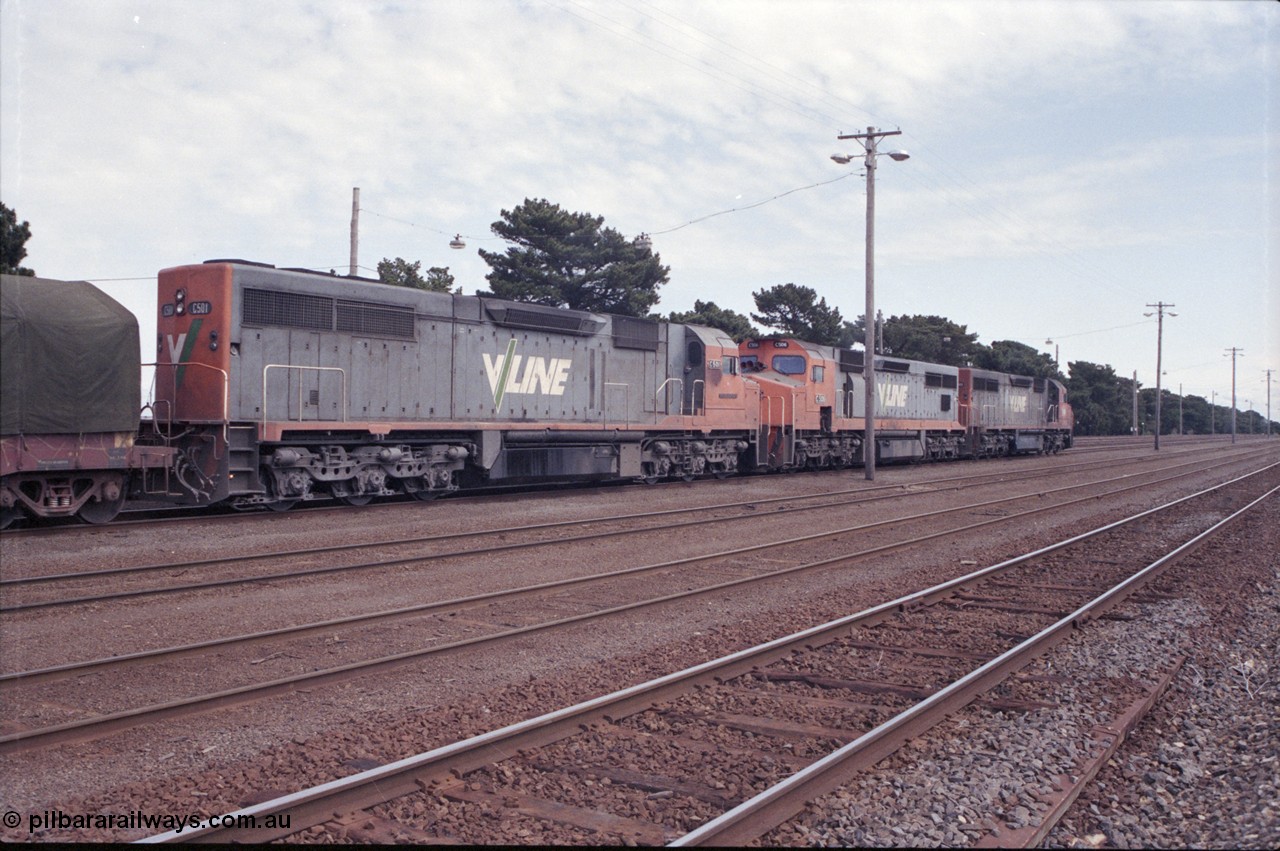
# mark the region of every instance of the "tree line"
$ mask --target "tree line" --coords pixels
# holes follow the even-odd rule
[[[669,271],[644,235],[630,239],[589,213],[568,211],[544,199],[526,199],[520,206],[502,210],[490,230],[508,244],[505,251],[478,250],[491,269],[486,276],[488,288],[475,294],[558,307],[721,328],[736,341],[773,334],[850,349],[865,340],[865,316],[847,320],[812,288],[787,281],[752,292],[755,310],[746,315],[697,299],[691,310],[658,314],[659,289],[669,281]],[[1135,381],[1117,374],[1111,366],[1081,361],[1070,362],[1066,375],[1049,355],[1018,341],[1001,340],[985,346],[966,326],[938,316],[904,315],[883,319],[877,334],[884,355],[955,366],[965,366],[1064,381],[1076,418],[1077,433],[1089,435],[1120,435],[1134,432]],[[1231,409],[1197,396],[1181,397],[1162,391],[1160,433],[1207,433],[1229,431]],[[423,273],[420,261],[385,257],[376,267],[381,282],[431,291],[462,293],[448,267],[430,267]],[[5,274],[35,275],[22,265],[31,233],[28,221],[19,223],[15,211],[0,203],[0,256]],[[1137,387],[1138,432],[1150,433],[1155,425],[1155,389]],[[1237,412],[1237,432],[1266,432],[1266,419],[1254,412]]]

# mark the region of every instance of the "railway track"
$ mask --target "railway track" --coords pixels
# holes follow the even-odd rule
[[[81,571],[0,577],[1,613],[13,613],[53,607],[99,603],[114,600],[202,590],[412,564],[465,556],[480,557],[526,548],[598,540],[648,532],[664,532],[735,521],[759,522],[791,513],[817,511],[909,496],[913,492],[897,484],[830,490],[808,495],[789,495],[603,517],[571,519],[486,530],[475,530],[301,548],[277,552],[228,555],[205,559],[121,566]],[[240,565],[269,564],[290,559],[306,559],[414,546],[412,553],[352,563],[265,572],[202,577],[199,581],[154,585],[133,585],[95,593],[78,593],[70,590],[85,582],[131,582],[148,575],[182,575],[197,568],[204,574]],[[1051,470],[1003,471],[948,477],[924,485],[933,491],[958,490],[982,484],[1037,480],[1099,469],[1115,470],[1115,461],[1099,463],[1086,462],[1055,466]],[[444,548],[424,553],[418,547],[447,545],[464,540],[479,540],[482,545],[463,550]],[[1135,459],[1133,465],[1155,467],[1180,456],[1173,454]],[[1249,449],[1219,455],[1225,460],[1246,460],[1257,455]],[[45,596],[30,599],[32,589],[48,588]],[[500,539],[496,544],[483,544],[484,539]],[[512,536],[529,536],[527,540],[511,540]],[[769,515],[761,515],[762,507],[769,507]],[[564,529],[574,529],[574,534],[564,535]]]
[[[762,837],[806,806],[974,700],[1001,701],[981,696],[1069,637],[1088,641],[1089,625],[1234,522],[1280,493],[1271,473],[1245,476],[872,608],[626,689],[241,810],[227,820],[150,841],[262,841],[304,831],[311,840],[452,842],[740,844]],[[288,814],[288,829],[260,827],[267,815]],[[1133,531],[1146,526],[1166,530],[1157,544]],[[1034,708],[1004,704],[1006,712]]]
[[[118,519],[109,524],[111,529],[134,529],[198,523],[234,526],[239,524],[261,522],[280,515],[267,511],[238,511],[229,508],[219,509],[132,508],[126,507]],[[102,527],[88,526],[74,519],[45,521],[38,525],[19,525],[0,532],[0,539],[17,539],[52,536],[89,535],[102,531]],[[1149,451],[1150,437],[1077,437],[1070,456],[1088,455],[1100,452],[1128,451],[1145,453]],[[518,489],[506,488],[481,488],[458,492],[447,497],[449,502],[472,499],[487,500],[504,498],[515,490],[520,493],[545,492],[545,487]],[[1222,447],[1224,435],[1212,436],[1166,436],[1166,449],[1184,450],[1188,447]],[[317,503],[298,506],[293,512],[309,516],[338,512],[348,516],[351,507],[320,499]],[[420,511],[425,509],[417,500],[406,497],[380,501],[374,505],[365,507],[365,511],[395,510],[413,506]],[[657,488],[680,488],[684,483],[672,481],[659,483]],[[620,482],[606,487],[627,487],[628,483]]]
[[[558,581],[342,618],[25,671],[7,672],[0,680],[7,693],[12,732],[0,737],[0,754],[101,737],[143,724],[253,701],[307,687],[367,675],[428,657],[505,641],[648,608],[835,567],[916,544],[998,524],[1018,524],[1030,516],[1097,498],[1096,482],[1060,488],[1067,501],[1044,500],[1055,491],[1041,488],[1031,493],[866,524]],[[422,646],[373,658],[358,658],[344,664],[303,671],[249,683],[240,682],[209,692],[113,710],[98,710],[70,720],[33,726],[20,721],[27,706],[75,705],[75,691],[32,691],[42,683],[76,682],[76,677],[134,666],[169,663],[183,657],[226,650],[234,645],[256,648],[267,642],[333,632],[336,628],[424,617],[434,636]],[[924,526],[929,530],[851,552],[843,546],[835,557],[829,556],[830,540],[896,526]],[[939,530],[936,520],[951,514],[966,514],[980,508],[1023,503],[1034,496],[1037,506]],[[637,596],[626,583],[649,572],[667,574],[686,588],[657,597]],[[746,558],[772,550],[796,554],[798,547],[820,543],[823,557],[798,563],[793,554],[781,568],[767,562],[752,564]],[[698,564],[719,564],[724,577],[707,585],[691,581],[685,568]],[[1125,483],[1112,494],[1152,485],[1145,481]],[[475,623],[509,625],[505,628],[476,630]],[[525,611],[508,611],[497,607],[518,602]],[[563,595],[571,588],[575,593],[572,602]],[[449,616],[463,613],[461,625]],[[254,669],[257,663],[250,659],[244,669]],[[1168,479],[1190,474],[1182,470]]]

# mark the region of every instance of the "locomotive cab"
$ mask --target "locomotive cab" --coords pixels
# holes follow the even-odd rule
[[[743,374],[760,389],[760,418],[757,443],[757,465],[771,469],[795,469],[845,466],[856,457],[860,442],[847,419],[851,392],[836,386],[838,375],[844,375],[836,366],[832,349],[789,338],[762,338],[744,341],[740,346]]]

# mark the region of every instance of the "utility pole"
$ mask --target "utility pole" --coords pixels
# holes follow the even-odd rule
[[[1155,304],[1149,304],[1145,306],[1155,308],[1158,321],[1157,369],[1155,425],[1154,448],[1157,452],[1160,448],[1161,414],[1161,397],[1162,327],[1164,315],[1167,309],[1176,305],[1159,302]],[[1169,311],[1171,317],[1177,315]],[[1152,313],[1143,314],[1149,317]]]
[[[901,134],[901,130],[879,131],[870,126],[864,134],[837,135],[839,140],[857,139],[865,151],[867,199],[865,265],[864,364],[865,402],[864,468],[866,481],[874,481],[876,454],[875,429],[876,388],[875,381],[876,333],[876,316],[874,308],[874,251],[875,173],[878,141],[882,138]],[[898,162],[906,158],[905,152],[894,152],[889,155]],[[832,158],[842,164],[851,160],[838,154]]]
[[[1138,384],[1138,380],[1137,371],[1135,370],[1133,375],[1132,394],[1132,432],[1135,437],[1139,434]]]
[[[1211,436],[1216,434],[1216,390],[1211,391]]]
[[[1181,382],[1179,384],[1179,436],[1183,435],[1184,420],[1183,401],[1183,386]]]
[[[350,254],[349,275],[353,277],[357,275],[358,266],[359,200],[360,190],[357,186],[353,190],[352,213],[350,231]]]
[[[1243,351],[1237,347],[1233,347],[1226,350],[1229,354],[1232,360],[1232,390],[1231,413],[1231,425],[1232,443],[1235,444],[1237,435],[1237,413],[1236,408],[1237,404],[1236,393],[1236,359],[1243,356]]]
[[[1273,369],[1265,369],[1266,377],[1267,400],[1266,404],[1267,430],[1266,434],[1269,439],[1271,436],[1271,386]]]

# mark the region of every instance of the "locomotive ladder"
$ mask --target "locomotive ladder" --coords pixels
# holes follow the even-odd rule
[[[256,425],[242,425],[229,425],[227,434],[228,450],[228,468],[229,495],[252,493],[259,493],[262,489],[259,472],[258,430]]]

